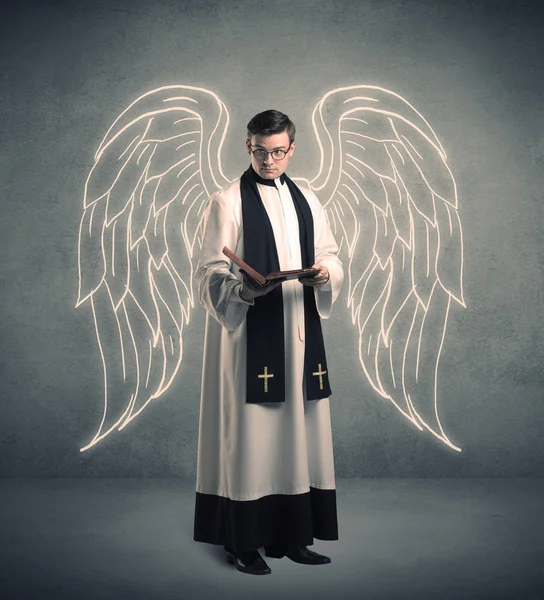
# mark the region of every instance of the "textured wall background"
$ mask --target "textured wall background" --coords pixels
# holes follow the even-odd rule
[[[83,454],[78,449],[91,439],[101,419],[102,374],[89,307],[74,309],[77,293],[77,239],[84,185],[96,148],[113,119],[138,95],[160,85],[180,83],[213,89],[227,105],[232,119],[224,165],[227,175],[235,178],[248,164],[243,148],[245,123],[254,113],[274,106],[288,113],[298,126],[297,151],[290,174],[309,177],[315,174],[317,153],[309,114],[324,92],[343,85],[376,84],[401,93],[427,117],[445,147],[458,185],[465,244],[465,293],[468,309],[453,309],[441,363],[441,415],[447,434],[464,449],[460,455],[408,423],[392,405],[377,398],[362,374],[347,309],[341,303],[325,327],[334,395],[332,405],[337,471],[341,476],[504,476],[543,475],[544,355],[542,304],[544,253],[543,214],[544,152],[542,12],[538,2],[345,1],[256,3],[245,1],[105,0],[101,2],[71,1],[14,2],[3,11],[0,36],[2,85],[0,104],[1,265],[0,367],[1,371],[0,476],[194,476],[204,311],[199,308],[187,333],[185,355],[176,384],[134,422]]]

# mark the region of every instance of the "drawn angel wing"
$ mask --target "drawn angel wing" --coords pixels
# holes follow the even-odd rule
[[[359,361],[371,385],[380,396],[391,401],[404,416],[421,430],[425,429],[453,449],[459,451],[445,433],[439,417],[438,371],[451,302],[465,306],[462,287],[463,244],[455,179],[446,161],[446,153],[430,125],[416,109],[399,95],[377,86],[362,85],[336,89],[326,94],[317,105],[312,116],[320,152],[319,173],[309,184],[319,194],[348,263],[348,306],[359,335]]]
[[[165,392],[178,372],[183,356],[182,332],[189,321],[194,303],[192,278],[195,245],[205,202],[211,193],[228,182],[222,171],[220,155],[229,120],[228,113],[222,101],[211,91],[194,87],[175,85],[158,88],[142,95],[117,117],[101,142],[85,185],[82,217],[79,232],[79,292],[76,306],[87,304],[91,306],[104,375],[104,407],[101,421],[93,439],[80,450],[87,450],[117,428],[122,429],[153,400]]]

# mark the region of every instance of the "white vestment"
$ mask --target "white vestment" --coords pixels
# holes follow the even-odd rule
[[[195,276],[202,303],[207,310],[202,380],[196,492],[200,494],[214,495],[237,501],[250,501],[273,495],[294,495],[308,493],[311,487],[317,490],[335,490],[329,398],[306,401],[303,383],[305,336],[303,286],[297,279],[282,283],[284,310],[285,367],[285,402],[257,404],[246,402],[246,313],[251,305],[240,298],[241,276],[236,265],[221,252],[225,245],[244,259],[242,210],[239,178],[211,197],[205,213],[202,250]],[[288,186],[277,179],[274,186],[256,184],[272,226],[281,270],[302,268],[298,219]],[[316,303],[321,318],[328,318],[343,281],[343,267],[337,256],[338,248],[329,227],[325,213],[317,198],[309,189],[301,189],[311,209],[314,225],[315,263],[325,265],[330,273],[329,283],[315,289]],[[332,372],[330,379],[333,388],[335,379]]]

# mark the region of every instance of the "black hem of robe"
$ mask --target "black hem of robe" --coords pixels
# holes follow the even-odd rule
[[[314,538],[324,540],[338,540],[336,490],[321,490],[310,486],[310,491],[303,494],[286,495],[276,494],[249,501],[237,501],[217,495],[196,492],[194,531],[194,540],[197,541],[226,546],[236,552],[248,552],[267,546],[312,545]]]

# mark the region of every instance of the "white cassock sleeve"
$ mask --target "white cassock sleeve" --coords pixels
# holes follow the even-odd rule
[[[315,288],[316,304],[319,315],[323,319],[328,319],[332,311],[332,306],[339,294],[343,282],[344,274],[342,264],[338,256],[338,247],[329,225],[326,213],[318,200],[314,216],[315,263],[323,265],[328,268],[330,278],[328,282],[322,286]]]
[[[228,195],[219,191],[210,197],[203,220],[203,240],[201,252],[195,275],[201,302],[208,312],[212,316],[229,331],[234,331],[245,319],[248,308],[252,304],[240,299],[241,280],[230,270],[230,261],[222,252],[224,245],[236,253],[241,232],[241,225],[240,218],[237,219],[232,207],[228,201]]]

